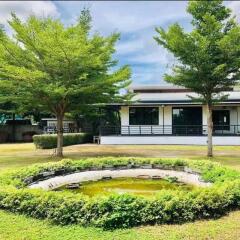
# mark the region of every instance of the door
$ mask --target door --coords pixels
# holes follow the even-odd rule
[[[228,110],[213,110],[213,121],[214,131],[217,130],[228,130],[229,132],[230,128],[230,111]]]

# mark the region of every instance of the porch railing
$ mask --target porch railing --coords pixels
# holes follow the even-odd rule
[[[123,135],[131,136],[133,135],[137,136],[142,135],[146,136],[159,135],[159,136],[163,135],[186,136],[196,136],[207,135],[207,125],[129,125],[127,126],[124,125],[120,126],[101,126],[99,131],[101,136],[116,135]],[[214,125],[213,130],[213,135],[221,135],[221,136],[225,135],[227,136],[240,135],[240,125]]]
[[[49,126],[50,127],[44,127],[43,130],[44,133],[50,133],[48,134],[54,133],[52,134],[57,133],[57,127],[53,127]],[[63,127],[61,131],[64,133],[72,133],[80,131],[77,129],[77,128]]]

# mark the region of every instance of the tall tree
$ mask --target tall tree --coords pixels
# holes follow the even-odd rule
[[[159,44],[170,51],[176,58],[178,62],[172,69],[172,74],[165,74],[165,81],[191,89],[199,95],[199,100],[207,106],[208,143],[208,150],[207,154],[210,158],[213,154],[212,149],[212,135],[213,131],[212,108],[215,103],[228,96],[221,93],[238,82],[240,75],[240,29],[231,13],[230,9],[224,6],[222,0],[214,1],[189,1],[187,10],[192,16],[192,24],[193,28],[191,32],[184,32],[184,29],[177,23],[170,26],[168,30],[161,28],[156,29],[158,35],[154,38]]]
[[[114,47],[116,42],[119,38],[119,34],[115,33],[107,37],[104,37],[97,33],[94,34],[90,33],[91,27],[91,17],[88,9],[84,9],[81,14],[76,24],[67,27],[58,20],[50,18],[38,18],[35,16],[30,16],[26,22],[22,22],[15,14],[12,14],[12,18],[9,23],[14,33],[10,38],[2,29],[0,33],[0,79],[12,82],[18,89],[18,93],[21,97],[21,104],[27,108],[42,109],[47,110],[56,116],[57,120],[57,156],[62,157],[63,153],[62,149],[63,143],[63,119],[65,114],[82,107],[84,105],[94,103],[102,103],[118,101],[124,99],[119,93],[120,89],[130,84],[130,70],[127,65],[117,69],[117,61],[112,58],[115,51]]]

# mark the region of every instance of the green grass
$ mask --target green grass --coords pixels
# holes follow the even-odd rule
[[[213,240],[231,240],[240,239],[240,230],[239,226],[240,216],[240,211],[233,212],[226,216],[216,220],[204,221],[200,221],[179,225],[144,226],[144,227],[125,230],[117,230],[112,232],[94,228],[85,228],[77,226],[69,226],[65,227],[52,225],[48,222],[6,212],[1,210],[0,213],[0,240],[73,240],[77,239],[86,240],[93,240],[97,239],[108,240],[128,239],[141,240],[145,239],[170,240],[179,240],[183,239],[190,240]],[[132,145],[126,146],[110,146],[92,145],[88,145],[82,145],[70,146],[65,148],[65,157],[76,159],[92,156],[121,156],[164,157],[177,157],[182,158],[201,159],[205,158],[206,146],[157,146],[153,145],[145,146],[136,146]],[[0,144],[0,171],[9,168],[17,168],[33,164],[60,160],[51,156],[54,150],[36,150],[33,144]],[[240,170],[240,147],[230,146],[228,147],[215,147],[214,151],[215,156],[212,160]]]
[[[0,210],[0,239],[3,240],[77,240],[134,240],[147,240],[151,239],[162,240],[178,240],[182,239],[191,240],[204,240],[208,239],[223,240],[236,240],[240,238],[240,230],[239,225],[240,215],[240,211],[230,213],[231,214],[220,219],[207,221],[200,221],[193,223],[189,223],[181,225],[172,225],[150,226],[125,230],[105,231],[94,228],[87,228],[76,226],[55,226],[50,224],[46,221],[29,218],[23,216],[5,212]]]
[[[64,148],[64,154],[66,158],[78,159],[83,157],[106,156],[121,156],[156,157],[166,157],[170,158],[172,157],[196,159],[206,159],[206,146],[190,146],[168,145],[102,145],[84,144],[80,145],[69,146]],[[60,160],[53,157],[53,150],[51,149],[44,150],[40,149],[36,149],[32,143],[24,143],[22,144],[0,144],[0,170],[11,168],[21,167],[36,163],[41,163]],[[214,156],[213,160],[240,170],[240,146],[216,146],[214,149]]]

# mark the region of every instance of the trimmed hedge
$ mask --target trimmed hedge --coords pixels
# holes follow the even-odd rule
[[[56,148],[57,146],[57,135],[55,134],[44,134],[40,135],[34,135],[33,137],[33,141],[36,147],[36,148],[43,149],[49,149]],[[92,137],[90,134],[84,133],[66,133],[64,134],[63,135],[63,146],[75,145],[78,144],[90,142]]]
[[[209,161],[183,160],[174,159],[128,158],[91,158],[93,159],[75,160],[63,160],[57,163],[52,163],[37,165],[15,171],[11,171],[0,175],[0,208],[38,218],[43,219],[48,219],[55,223],[64,225],[69,224],[79,224],[85,226],[91,225],[106,229],[125,228],[145,224],[181,223],[198,219],[219,217],[231,210],[240,207],[240,172],[231,169]],[[203,188],[198,188],[188,193],[180,191],[162,191],[156,196],[150,199],[142,197],[125,194],[121,195],[114,194],[109,197],[98,197],[90,198],[82,194],[63,192],[49,192],[41,190],[31,189],[26,188],[25,179],[42,173],[48,171],[65,170],[65,173],[80,171],[85,169],[98,168],[102,168],[112,166],[121,166],[130,164],[142,165],[145,164],[156,164],[164,168],[173,169],[190,168],[201,173],[202,178],[213,183],[211,187]]]

